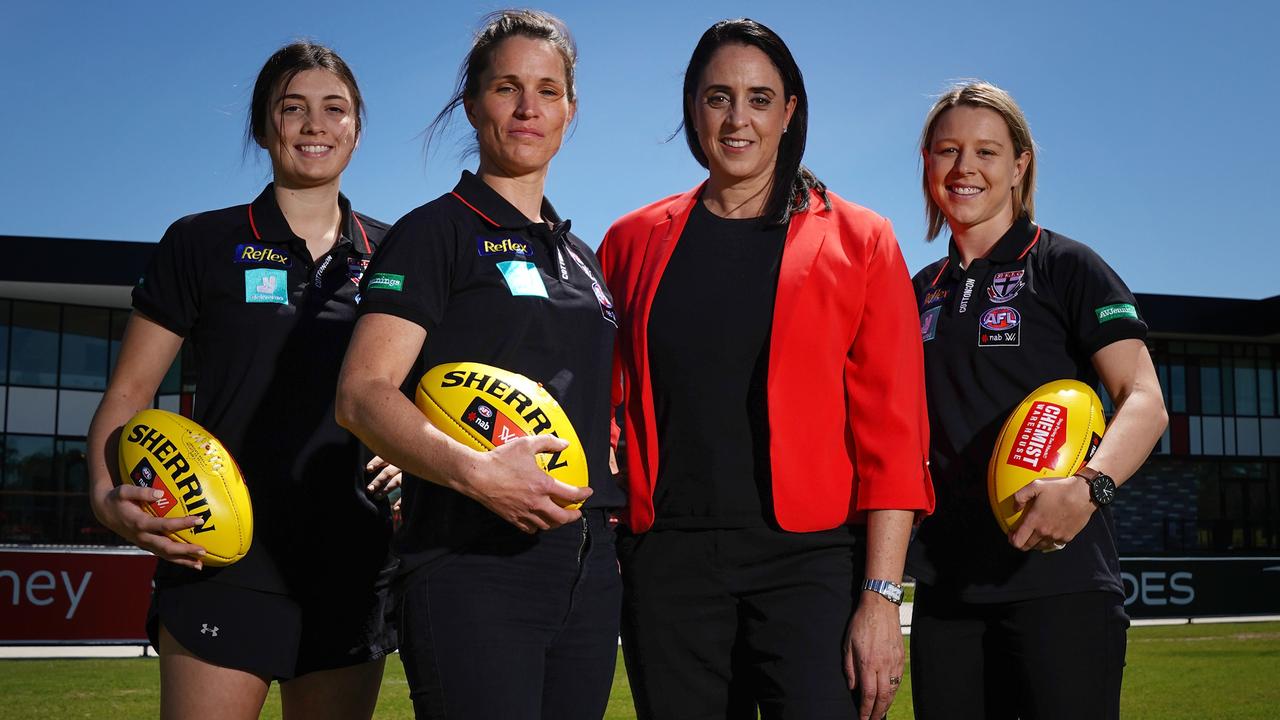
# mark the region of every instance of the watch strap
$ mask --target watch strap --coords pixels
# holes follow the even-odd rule
[[[894,604],[900,606],[903,599],[903,590],[902,585],[888,580],[878,579],[865,579],[861,590],[875,592]]]
[[[1079,476],[1091,484],[1098,476],[1102,474],[1101,472],[1087,466],[1082,466],[1074,475]]]

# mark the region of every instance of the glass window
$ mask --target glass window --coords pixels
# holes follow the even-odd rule
[[[92,418],[103,396],[103,392],[87,391],[61,390],[59,393],[57,434],[64,436],[87,436],[89,426]]]
[[[54,434],[56,409],[58,409],[58,393],[56,389],[40,387],[9,387],[9,420],[5,428],[9,433]]]
[[[1162,391],[1163,401],[1166,407],[1170,407],[1169,382],[1168,366],[1163,363],[1158,363],[1156,367],[1158,382]]]
[[[88,484],[86,454],[86,440],[78,440],[59,439],[56,443],[56,453],[54,457],[54,489],[65,492],[78,493],[88,493]]]
[[[1201,413],[1208,415],[1220,415],[1222,411],[1221,388],[1221,374],[1219,368],[1202,366],[1200,370],[1201,398]]]
[[[57,383],[59,306],[44,303],[13,302],[11,341],[10,383],[51,387]]]
[[[109,318],[107,309],[74,307],[68,306],[63,309],[60,387],[105,390],[108,370],[108,348]]]
[[[7,378],[9,351],[9,325],[10,309],[11,303],[7,300],[0,300],[0,384],[7,384]]]
[[[57,391],[50,388],[39,388],[10,386],[8,390],[7,432],[14,433],[41,434],[54,435],[55,429]]]
[[[1257,371],[1250,360],[1237,360],[1234,372],[1235,414],[1243,416],[1256,416],[1258,412],[1257,379]]]
[[[1235,399],[1236,401],[1234,375],[1234,366],[1232,360],[1224,358],[1222,362],[1221,378],[1222,386],[1221,396],[1222,400],[1222,409],[1221,411],[1223,415],[1236,415]]]
[[[1186,391],[1186,377],[1185,366],[1180,363],[1170,366],[1170,381],[1169,385],[1170,407],[1171,411],[1176,412],[1187,412]]]
[[[1260,361],[1258,376],[1259,404],[1259,414],[1265,416],[1272,416],[1276,414],[1276,410],[1274,390],[1274,377],[1269,361]]]
[[[109,373],[113,371],[119,354],[126,326],[131,312],[123,310],[111,310],[110,315],[109,344]]]
[[[33,436],[9,434],[6,438],[4,450],[5,462],[3,489],[8,491],[16,490],[49,489],[52,476],[53,438],[48,436]]]

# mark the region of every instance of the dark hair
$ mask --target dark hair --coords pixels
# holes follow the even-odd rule
[[[520,36],[548,42],[559,52],[564,62],[566,81],[566,96],[570,103],[576,103],[575,73],[577,58],[577,47],[568,28],[559,18],[543,11],[528,9],[505,9],[490,13],[482,21],[473,41],[471,49],[460,65],[455,91],[450,99],[427,127],[425,144],[428,148],[435,137],[447,125],[452,113],[468,99],[476,97],[482,75],[490,67],[493,54],[501,42],[511,37]]]
[[[252,144],[262,144],[266,137],[267,124],[271,117],[276,93],[286,88],[298,73],[314,69],[327,70],[339,78],[348,88],[352,96],[353,112],[356,122],[356,133],[358,138],[365,118],[365,107],[357,82],[350,68],[336,52],[325,46],[307,41],[297,41],[283,47],[274,53],[264,64],[257,77],[252,95],[245,142],[247,148]]]
[[[708,161],[697,136],[693,113],[696,94],[701,77],[715,52],[722,46],[733,43],[758,48],[769,58],[783,80],[783,97],[795,96],[797,101],[790,123],[781,138],[769,196],[762,215],[772,224],[787,224],[792,213],[808,210],[811,191],[816,190],[822,198],[826,208],[831,209],[825,185],[801,163],[807,139],[808,102],[802,74],[789,49],[777,34],[759,22],[745,18],[718,21],[702,35],[693,52],[685,72],[683,88],[683,128],[687,144],[694,157],[704,168],[708,168]]]

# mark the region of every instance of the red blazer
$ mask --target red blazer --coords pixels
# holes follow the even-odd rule
[[[786,237],[776,293],[770,344],[767,395],[774,508],[780,527],[790,531],[815,531],[863,521],[867,509],[905,509],[928,515],[935,503],[927,466],[928,432],[919,319],[908,273],[888,220],[830,193],[831,211],[815,192],[807,211],[792,216]],[[657,202],[626,215],[612,226],[597,252],[622,323],[614,356],[612,402],[625,405],[629,504],[627,523],[636,533],[650,529],[654,520],[653,491],[658,469],[659,447],[649,370],[647,323],[655,291],[699,194],[701,187]]]

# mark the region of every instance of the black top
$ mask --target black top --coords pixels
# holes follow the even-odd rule
[[[625,505],[625,497],[607,466],[610,442],[609,379],[616,324],[612,299],[604,287],[597,259],[544,199],[541,214],[553,224],[531,222],[486,183],[466,171],[453,191],[410,212],[394,225],[364,279],[360,314],[385,313],[417,323],[428,332],[421,353],[402,387],[410,399],[422,374],[439,363],[467,361],[483,363],[519,373],[543,384],[564,409],[584,446],[593,494],[585,507],[610,508]],[[407,477],[402,506],[404,525],[396,541],[405,573],[489,534],[519,532],[479,503],[441,485]]]
[[[773,307],[787,226],[769,226],[759,219],[727,219],[714,216],[700,200],[695,206],[665,268],[653,301],[648,326],[649,352],[659,443],[659,466],[654,494],[655,529],[743,528],[773,525],[766,383]]]
[[[1145,339],[1146,327],[1138,313],[1133,295],[1112,269],[1087,246],[1039,227],[1023,217],[999,240],[988,255],[963,269],[953,241],[947,257],[921,270],[913,279],[920,308],[931,437],[930,464],[938,502],[934,514],[923,521],[908,552],[908,573],[967,602],[1005,602],[1078,591],[1103,590],[1123,593],[1110,508],[1099,509],[1067,549],[1055,553],[1021,552],[1010,545],[993,516],[987,499],[986,474],[989,458],[1005,419],[1030,391],[1054,379],[1076,379],[1096,388],[1099,381],[1090,359],[1100,349],[1121,339]]]
[[[386,230],[386,225],[351,211],[347,198],[339,196],[344,232],[333,250],[313,260],[304,241],[292,232],[269,185],[252,203],[185,217],[170,226],[133,293],[134,308],[191,343],[197,363],[197,389],[193,419],[221,440],[238,463],[250,492],[254,513],[254,538],[247,556],[227,568],[204,570],[201,577],[276,593],[294,591],[313,573],[338,573],[346,560],[366,568],[385,563],[390,535],[390,516],[386,501],[375,502],[366,495],[364,465],[371,456],[356,439],[336,423],[333,412],[337,377],[354,324],[357,285],[364,267]],[[177,582],[198,577],[195,572],[162,561],[157,577]]]

